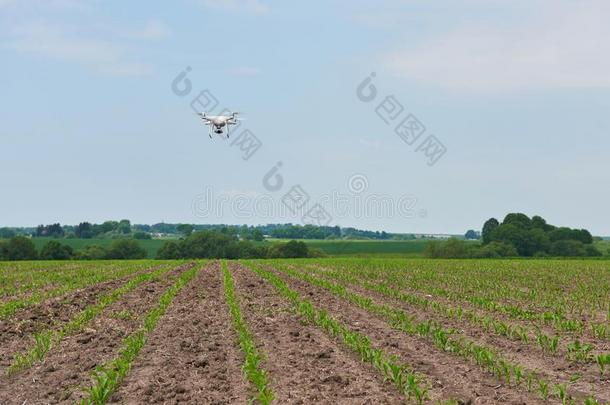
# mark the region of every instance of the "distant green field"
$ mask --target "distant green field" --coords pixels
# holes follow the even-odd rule
[[[367,240],[303,240],[309,247],[318,248],[328,255],[337,256],[347,255],[354,256],[373,256],[377,255],[390,256],[421,256],[427,242],[423,240],[395,241]],[[39,251],[49,240],[56,240],[71,247],[77,251],[91,245],[97,245],[105,247],[114,241],[114,239],[56,239],[44,237],[32,238],[32,240]],[[148,258],[155,258],[158,250],[169,239],[153,239],[149,240],[136,240],[147,252]],[[271,239],[264,242],[259,243],[268,245],[273,243],[282,242],[287,242],[289,239]]]
[[[104,247],[106,247],[116,239],[56,239],[44,237],[38,237],[34,238],[31,238],[37,250],[40,250],[49,240],[56,240],[61,243],[69,246],[76,250],[80,250],[91,245],[98,245]],[[158,250],[164,243],[168,241],[167,239],[151,239],[147,240],[137,240],[138,243],[146,250],[148,258],[154,259]]]
[[[412,241],[386,241],[364,240],[351,240],[347,241],[335,240],[302,240],[309,246],[313,248],[318,248],[329,255],[357,255],[367,256],[369,255],[420,256],[423,251],[427,241],[418,240]],[[97,245],[105,247],[114,241],[114,239],[56,239],[44,237],[32,238],[32,240],[39,251],[49,240],[56,240],[71,247],[77,251],[91,245]],[[158,250],[168,239],[152,239],[150,240],[136,240],[147,252],[148,258],[155,258]],[[259,243],[268,244],[278,242],[286,242],[289,240],[277,239],[272,239]]]
[[[610,241],[608,240],[601,240],[603,241],[598,241],[594,242],[595,247],[604,255],[606,255],[610,254]]]
[[[302,240],[310,247],[317,248],[329,255],[346,255],[355,256],[382,255],[387,256],[391,255],[398,256],[421,256],[428,240],[407,240],[403,241],[385,240]],[[278,239],[270,239],[269,242],[285,242],[288,240]]]

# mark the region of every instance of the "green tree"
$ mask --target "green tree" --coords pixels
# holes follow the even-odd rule
[[[0,239],[0,260],[8,260],[8,256],[7,249],[8,242]]]
[[[471,229],[472,230],[468,230],[465,234],[465,239],[473,240],[478,239],[479,239],[478,235],[476,231]]]
[[[92,224],[88,222],[82,222],[75,228],[74,232],[77,238],[88,239],[92,238],[94,234],[93,233]]]
[[[515,226],[520,229],[527,229],[531,228],[531,222],[530,218],[526,215],[522,213],[508,213],[501,224],[511,224]]]
[[[586,244],[585,247],[585,251],[587,256],[601,256],[603,255],[594,245],[590,244]]]
[[[177,242],[171,241],[164,243],[161,247],[157,252],[157,259],[179,259],[183,257],[181,250]]]
[[[503,223],[493,230],[491,236],[491,240],[499,242],[505,242],[510,244],[514,246],[521,255],[524,250],[522,243],[526,231],[513,224],[505,224]]]
[[[531,227],[534,228],[542,229],[543,231],[548,232],[552,231],[555,227],[547,223],[545,219],[540,216],[536,215],[531,218]]]
[[[550,240],[553,242],[561,240],[569,240],[574,239],[573,234],[571,229],[567,227],[559,227],[550,232],[549,233]]]
[[[445,241],[429,241],[424,250],[424,254],[426,257],[437,258],[467,258],[473,256],[473,247],[466,241],[455,238],[451,238]]]
[[[282,257],[287,258],[291,258],[308,257],[308,248],[305,242],[292,240],[280,246],[279,250]]]
[[[4,228],[0,228],[0,239],[9,239],[15,236],[17,236],[16,235],[15,231],[9,228],[3,227]]]
[[[176,229],[180,233],[185,237],[187,237],[191,235],[194,229],[193,225],[189,224],[179,224]]]
[[[7,244],[5,249],[7,260],[33,260],[37,259],[37,254],[36,249],[33,242],[29,238],[21,236],[16,236],[11,238]]]
[[[524,241],[522,241],[523,249],[522,255],[527,256],[533,256],[540,251],[545,253],[549,251],[551,243],[549,238],[547,234],[543,230],[538,228],[534,228],[527,231],[524,235]]]
[[[496,257],[514,257],[518,256],[518,252],[512,244],[504,242],[490,242],[489,244],[482,247],[476,252],[475,257],[487,257],[491,258]]]
[[[238,240],[236,236],[229,232],[228,228],[222,228],[220,232],[210,231],[195,232],[181,242],[183,257],[190,258],[230,258],[228,259],[238,258],[238,253],[237,244]]]
[[[40,254],[40,258],[44,260],[67,260],[72,258],[74,253],[72,248],[70,246],[64,245],[56,241],[50,241],[45,244],[41,250]]]
[[[129,220],[125,219],[124,219],[120,221],[117,227],[117,231],[122,234],[127,234],[131,233],[131,224]]]
[[[499,224],[498,220],[494,218],[491,218],[485,222],[482,229],[482,238],[483,244],[487,244],[491,242],[492,241],[491,236],[493,232],[499,225]]]
[[[106,257],[110,259],[141,259],[146,258],[147,254],[145,250],[138,244],[138,242],[132,239],[117,239],[111,243],[107,250],[107,254]]]
[[[116,221],[106,221],[100,225],[99,233],[106,233],[111,232],[117,230],[119,223]]]
[[[574,235],[576,240],[580,241],[584,244],[592,244],[593,242],[593,237],[589,231],[585,229],[581,229],[579,230],[573,230]]]
[[[262,241],[264,240],[264,236],[261,230],[259,229],[254,229],[252,233],[252,239],[256,241]]]
[[[105,248],[101,246],[97,245],[89,245],[75,253],[75,258],[81,260],[98,260],[107,258],[107,252]]]
[[[586,256],[587,252],[582,242],[574,240],[558,240],[553,242],[550,250],[551,255],[556,256],[574,257],[579,256]]]

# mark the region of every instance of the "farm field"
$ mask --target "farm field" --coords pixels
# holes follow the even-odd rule
[[[288,403],[412,403],[535,404],[542,403],[610,404],[610,268],[604,260],[435,260],[415,258],[336,258],[224,261],[126,261],[0,262],[0,404],[62,403]]]
[[[318,248],[326,254],[330,256],[365,256],[378,255],[386,257],[396,256],[397,257],[415,257],[420,256],[423,252],[427,242],[426,240],[407,240],[403,241],[383,240],[322,240],[304,239],[303,241],[311,248]],[[96,245],[104,247],[108,247],[115,239],[55,239],[47,237],[37,237],[32,239],[36,249],[40,250],[48,241],[55,240],[71,247],[75,250],[81,250],[87,246]],[[152,239],[148,240],[136,240],[146,250],[148,259],[154,259],[159,249],[167,242],[175,239]],[[267,245],[278,242],[286,242],[290,240],[286,239],[269,239],[263,242],[256,242],[256,244],[263,244]]]

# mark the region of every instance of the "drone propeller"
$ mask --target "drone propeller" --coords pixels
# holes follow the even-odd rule
[[[231,119],[235,121],[241,121],[246,120],[246,118],[240,117],[237,116],[241,114],[240,112],[232,112],[231,114],[232,118]]]

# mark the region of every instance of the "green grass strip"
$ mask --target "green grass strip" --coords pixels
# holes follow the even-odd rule
[[[262,359],[255,345],[252,334],[244,320],[240,309],[239,302],[235,294],[232,275],[224,260],[221,265],[224,273],[224,281],[225,297],[231,314],[233,325],[237,333],[239,344],[245,356],[244,364],[242,368],[247,378],[254,386],[258,393],[257,398],[260,403],[264,405],[270,404],[274,398],[274,394],[269,385],[267,372],[259,366]]]
[[[326,311],[315,307],[309,300],[301,298],[297,292],[290,289],[283,280],[271,272],[249,263],[251,269],[260,276],[272,284],[280,294],[289,300],[296,311],[307,321],[321,328],[334,338],[338,338],[349,348],[360,356],[361,360],[369,363],[376,369],[383,374],[385,380],[390,380],[395,384],[401,394],[405,395],[409,399],[413,398],[421,405],[427,398],[428,388],[423,386],[421,377],[416,374],[411,368],[401,363],[396,356],[389,356],[381,349],[372,347],[370,339],[364,334],[350,330],[347,326],[339,322]]]
[[[142,326],[136,331],[123,340],[123,347],[116,358],[104,365],[98,366],[92,376],[94,384],[85,390],[88,394],[88,398],[83,399],[82,404],[94,404],[98,405],[105,404],[124,378],[129,370],[133,361],[135,360],[146,341],[148,335],[155,327],[160,317],[164,314],[171,303],[180,290],[197,275],[201,267],[199,265],[182,273],[176,282],[166,290],[159,300],[158,305],[149,311],[144,319]]]
[[[35,343],[27,352],[15,354],[11,365],[7,368],[6,372],[9,376],[14,374],[21,370],[31,367],[35,363],[43,360],[49,350],[60,342],[67,335],[73,334],[81,330],[95,317],[106,308],[127,293],[131,291],[141,284],[147,281],[159,278],[171,269],[167,264],[153,272],[140,274],[130,280],[125,284],[109,293],[102,296],[97,303],[88,306],[60,328],[55,330],[48,329],[35,334]]]

